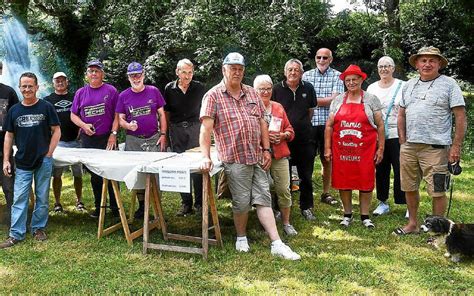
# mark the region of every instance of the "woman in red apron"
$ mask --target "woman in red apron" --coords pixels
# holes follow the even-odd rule
[[[350,65],[339,77],[346,84],[347,91],[334,99],[330,108],[330,115],[326,124],[325,135],[325,156],[328,161],[332,159],[332,187],[339,190],[344,210],[344,217],[340,224],[347,227],[352,221],[352,190],[359,190],[360,211],[362,224],[366,227],[373,228],[374,224],[369,218],[369,209],[375,182],[375,167],[382,159],[384,147],[384,127],[381,110],[382,106],[377,97],[363,91],[360,87],[367,76],[357,65]]]

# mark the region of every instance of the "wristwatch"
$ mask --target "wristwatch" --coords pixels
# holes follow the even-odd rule
[[[266,151],[269,152],[271,154],[272,153],[271,148],[264,148],[262,149],[264,153]]]
[[[166,132],[160,132],[160,136],[166,136]]]
[[[117,135],[117,131],[111,131],[111,134],[115,136]]]

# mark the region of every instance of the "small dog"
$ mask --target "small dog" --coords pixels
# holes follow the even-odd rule
[[[420,228],[425,232],[431,232],[443,235],[444,234],[446,235],[445,242],[447,250],[444,257],[450,258],[454,262],[459,262],[462,256],[474,256],[474,224],[457,224],[447,218],[439,216],[427,216],[424,221],[424,223]]]

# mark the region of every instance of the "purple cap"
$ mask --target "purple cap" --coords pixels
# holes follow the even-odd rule
[[[141,73],[143,72],[143,67],[140,63],[136,62],[133,62],[129,64],[127,68],[127,75]]]
[[[87,64],[87,68],[92,67],[94,66],[99,68],[101,69],[105,68],[104,67],[103,63],[99,60],[97,59],[96,59],[89,61]]]

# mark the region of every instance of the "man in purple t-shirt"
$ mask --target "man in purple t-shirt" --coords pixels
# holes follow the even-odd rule
[[[87,65],[86,77],[89,83],[83,87],[76,91],[71,109],[71,119],[75,124],[81,128],[81,139],[83,148],[91,148],[111,150],[115,149],[117,146],[118,117],[115,112],[118,95],[116,88],[109,84],[103,82],[104,74],[104,65],[98,60],[92,60]],[[91,175],[91,185],[93,190],[95,201],[95,211],[91,212],[91,217],[97,218],[99,216],[100,208],[101,195],[103,180],[99,175],[89,171]],[[114,216],[118,217],[119,215],[114,193],[110,182],[108,189],[111,209]]]
[[[120,126],[127,131],[125,146],[125,151],[148,151],[153,152],[166,151],[166,137],[167,125],[163,107],[165,102],[160,92],[156,87],[149,85],[144,85],[145,74],[142,65],[136,62],[131,62],[127,69],[127,74],[131,87],[120,93],[115,111],[118,114]],[[135,218],[143,218],[144,212],[144,190],[137,190],[137,196],[139,203],[139,207],[135,214]]]

